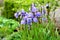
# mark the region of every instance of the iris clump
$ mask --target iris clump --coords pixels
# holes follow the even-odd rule
[[[14,14],[17,19],[19,15],[21,18],[19,19],[23,19],[21,21],[21,26],[23,24],[24,25],[28,24],[26,25],[32,25],[32,23],[39,23],[41,18],[46,12],[44,8],[42,9],[42,13],[37,9],[39,8],[36,8],[35,4],[32,4],[31,7],[30,12],[26,12],[24,9],[20,10],[22,11]],[[43,19],[45,19],[44,17]]]

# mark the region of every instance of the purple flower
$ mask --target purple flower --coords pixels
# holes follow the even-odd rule
[[[35,5],[36,4],[32,3],[31,7],[35,7]]]
[[[34,17],[33,13],[30,13],[29,12],[28,17],[33,18],[34,18]]]
[[[46,7],[42,6],[42,14],[45,14],[46,13],[45,8]]]
[[[36,8],[34,3],[32,3],[31,8],[31,12],[35,13],[37,10],[37,8]]]
[[[23,16],[25,16],[26,12],[25,13],[24,9],[22,9],[21,14]]]
[[[21,12],[19,11],[18,15],[21,15]]]
[[[22,8],[21,13],[25,13],[24,8],[23,10]]]
[[[42,11],[42,14],[45,14],[46,12],[44,8]]]
[[[22,17],[24,18],[22,19],[26,21],[28,17],[29,16],[25,16],[26,17]]]
[[[46,18],[42,18],[42,21],[46,21],[47,19]]]
[[[25,24],[25,20],[21,20],[21,24]]]
[[[36,7],[33,7],[32,6],[31,11],[35,13],[37,10],[37,8]]]
[[[28,13],[26,12],[25,16],[28,16]]]
[[[18,18],[19,14],[19,12],[18,12],[13,15],[17,18]]]
[[[27,24],[29,24],[29,26],[32,22],[32,18],[27,18]]]
[[[41,13],[40,12],[36,12],[35,15],[36,17],[40,17],[41,15]]]
[[[33,17],[33,22],[37,23],[38,21],[39,20],[35,17],[34,19]]]

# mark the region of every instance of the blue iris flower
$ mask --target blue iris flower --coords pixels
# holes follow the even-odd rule
[[[41,13],[40,12],[36,12],[35,15],[36,17],[40,17],[41,15]]]
[[[37,23],[38,21],[39,20],[35,17],[34,19],[33,17],[33,22]]]
[[[36,4],[32,3],[31,7],[35,7],[35,5]]]
[[[28,17],[33,18],[34,18],[34,17],[33,13],[30,13],[29,12]]]
[[[25,16],[26,17],[22,17],[24,18],[22,19],[26,21],[28,17],[29,16]]]
[[[26,24],[25,20],[21,20],[21,24]]]
[[[25,16],[28,16],[28,13],[26,12]]]
[[[22,9],[21,14],[23,16],[25,16],[26,12],[25,13],[24,9]]]
[[[27,24],[29,24],[29,26],[32,22],[32,18],[27,18]]]
[[[35,13],[37,10],[37,8],[36,7],[32,7],[31,9],[32,10],[30,11]]]
[[[48,20],[44,17],[43,16],[42,21],[45,21]]]
[[[17,18],[18,18],[19,14],[19,12],[18,12],[13,15]]]
[[[44,8],[42,11],[42,15],[44,15],[46,12]]]

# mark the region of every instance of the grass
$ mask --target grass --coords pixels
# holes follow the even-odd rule
[[[28,25],[26,25],[24,31],[23,29],[18,31],[19,32],[12,32],[12,34],[5,36],[5,40],[59,40],[60,39],[60,35],[59,35],[57,30],[55,30],[54,22],[49,21],[49,23],[40,23],[42,24],[37,23],[33,23],[31,27],[31,30],[28,30]],[[24,25],[23,26],[24,28]]]

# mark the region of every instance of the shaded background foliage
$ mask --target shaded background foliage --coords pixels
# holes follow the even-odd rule
[[[22,8],[26,10],[24,11],[30,11],[28,10],[32,3],[35,3],[37,7],[38,6],[41,6],[42,3],[44,5],[49,2],[51,3],[51,6],[55,4],[55,0],[46,0],[48,1],[44,0],[36,0],[38,1],[34,0],[4,0],[4,9],[2,15],[7,18],[11,18],[14,19],[14,13],[21,10]],[[53,2],[52,3],[52,1],[53,1]]]

